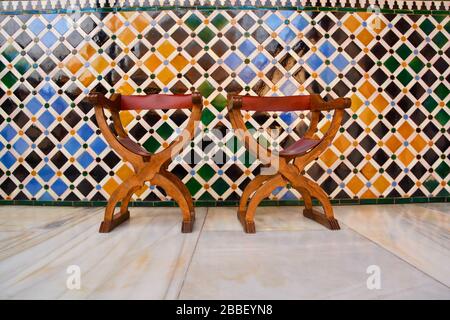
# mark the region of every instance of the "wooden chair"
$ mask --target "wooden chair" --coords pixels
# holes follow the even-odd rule
[[[132,164],[135,174],[128,178],[113,192],[106,206],[104,220],[100,226],[99,232],[104,233],[109,232],[129,218],[128,206],[133,193],[142,188],[145,182],[160,186],[172,199],[176,201],[182,212],[183,217],[182,232],[187,233],[192,231],[195,215],[193,203],[189,190],[177,176],[167,171],[171,159],[190,143],[197,125],[200,120],[202,108],[202,98],[198,92],[191,95],[161,95],[157,94],[138,96],[123,96],[119,94],[114,94],[108,99],[102,94],[94,92],[88,96],[87,100],[94,104],[97,123],[103,135],[111,147],[125,160]],[[192,110],[186,127],[182,134],[165,149],[160,152],[153,154],[146,150],[128,136],[121,122],[119,112],[123,110],[179,109],[188,108]],[[111,114],[112,124],[112,131],[108,125],[103,108],[108,108]],[[121,201],[120,212],[114,213],[115,207]]]
[[[277,188],[286,186],[288,182],[301,194],[305,204],[304,216],[314,220],[332,230],[340,229],[338,221],[334,218],[333,209],[326,193],[317,183],[304,176],[304,168],[315,159],[330,145],[340,126],[344,113],[344,108],[350,107],[352,101],[347,98],[340,98],[326,102],[318,95],[293,96],[289,97],[260,97],[229,95],[228,102],[229,117],[236,134],[244,143],[247,149],[251,151],[263,164],[270,164],[277,156],[278,168],[277,173],[266,175],[260,174],[249,183],[244,190],[239,204],[238,215],[239,220],[247,233],[255,233],[254,215],[257,207],[262,200],[267,197]],[[311,122],[310,126],[302,138],[280,152],[272,152],[260,145],[247,130],[241,111],[280,111],[285,112],[290,111],[311,110]],[[324,135],[322,139],[318,139],[315,135],[321,112],[335,110],[329,129]],[[312,198],[316,198],[322,205],[324,214],[313,208],[312,203]]]

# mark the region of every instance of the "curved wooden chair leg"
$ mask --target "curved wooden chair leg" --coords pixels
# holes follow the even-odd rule
[[[239,203],[238,214],[246,215],[245,214],[246,208],[251,195],[259,188],[263,185],[264,182],[273,177],[273,175],[259,175],[254,178],[254,179],[250,181],[246,187],[244,189]]]
[[[339,230],[340,228],[338,221],[335,219],[333,209],[330,201],[327,194],[325,192],[318,184],[307,178],[302,176],[298,176],[298,182],[300,182],[300,188],[305,188],[309,192],[311,196],[317,199],[321,204],[324,210],[324,214],[319,211],[312,208],[312,205],[309,209],[306,205],[303,212],[304,216],[313,220],[319,223],[332,230]]]
[[[296,186],[293,186],[301,195],[304,201],[305,210],[306,209],[312,209],[312,197],[310,193],[307,189]]]
[[[120,214],[129,214],[128,207],[131,200],[132,195],[140,188],[138,187],[134,187],[136,188],[132,188],[123,199],[121,203],[120,212]]]
[[[99,230],[100,233],[107,233],[111,231],[116,227],[125,221],[129,219],[130,215],[127,209],[129,202],[128,195],[131,199],[132,191],[140,186],[139,182],[136,176],[133,176],[125,181],[114,191],[109,200],[105,210],[104,220],[101,223]],[[122,200],[127,204],[122,203],[119,213],[113,214],[117,203]]]
[[[174,174],[170,172],[166,171],[161,171],[160,174],[171,180],[178,188],[182,193],[188,204],[191,215],[195,215],[195,210],[193,202],[192,197],[189,190],[183,182]]]
[[[195,216],[191,212],[187,201],[181,190],[177,186],[173,181],[164,175],[158,173],[149,181],[153,185],[157,185],[164,189],[169,196],[176,201],[182,212],[183,217],[182,228],[182,233],[188,233],[192,232],[193,226],[195,220]]]
[[[254,216],[257,208],[259,204],[262,200],[270,195],[276,188],[281,187],[285,187],[286,183],[285,179],[280,175],[282,174],[277,174],[271,178],[259,188],[255,193],[251,199],[246,212],[238,212],[238,218],[242,225],[246,233],[254,233],[256,232],[254,220]]]

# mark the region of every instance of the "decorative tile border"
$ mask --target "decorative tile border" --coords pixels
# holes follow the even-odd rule
[[[319,92],[325,97],[349,96],[354,101],[331,148],[306,170],[307,175],[319,183],[336,202],[353,202],[354,197],[364,199],[449,197],[449,129],[449,41],[450,20],[448,15],[401,15],[345,12],[310,12],[291,10],[168,10],[163,11],[94,12],[77,15],[1,15],[0,21],[0,198],[16,200],[67,201],[79,204],[83,201],[104,201],[130,173],[130,168],[111,151],[97,130],[91,106],[82,103],[84,96],[93,89],[105,92],[119,91],[128,94],[148,92],[186,92],[194,88],[204,94],[206,105],[202,119],[203,129],[230,129],[225,106],[226,91],[255,95],[286,95]],[[196,164],[176,160],[169,169],[182,178],[197,201],[227,203],[237,200],[246,184],[258,173],[259,167],[243,150],[228,150],[225,145],[223,153],[234,160],[220,165],[209,159]],[[151,113],[136,120],[134,113],[124,112],[123,120],[132,137],[152,152],[170,141],[172,133],[187,120],[185,112]],[[309,122],[307,115],[300,113],[249,117],[249,125],[266,129],[276,125],[285,130],[283,136],[288,144],[299,137]],[[166,200],[164,192],[147,185],[135,198],[146,201]],[[296,201],[298,194],[287,187],[270,196],[274,201]],[[183,153],[181,159],[204,152],[197,139],[190,149]],[[330,118],[324,117],[319,126],[326,126]],[[379,27],[373,28],[374,19],[379,19]],[[210,139],[217,140],[211,132]]]
[[[90,11],[94,10],[107,12],[124,9],[139,10],[170,10],[184,8],[200,10],[226,9],[231,10],[242,9],[249,10],[257,8],[325,11],[345,9],[350,9],[344,11],[364,11],[390,13],[414,13],[422,14],[426,12],[438,14],[447,14],[450,7],[450,1],[436,1],[426,0],[422,1],[408,0],[404,1],[396,0],[279,0],[160,0],[43,0],[39,1],[33,0],[18,0],[12,1],[0,0],[0,12],[11,14],[18,13],[64,13],[76,11]]]

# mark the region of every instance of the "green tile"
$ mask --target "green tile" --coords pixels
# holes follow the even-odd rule
[[[413,76],[405,69],[403,69],[397,76],[397,78],[405,87],[410,83],[413,78]]]
[[[442,100],[443,100],[448,96],[450,89],[443,84],[442,83],[438,85],[434,91],[435,94]]]
[[[430,19],[426,19],[420,24],[420,28],[428,35],[435,29],[435,25],[430,21],[428,20]]]
[[[167,122],[165,122],[155,131],[165,140],[166,140],[173,134],[174,130]]]
[[[448,113],[443,109],[442,109],[435,115],[435,119],[443,126],[445,126],[447,123],[450,117]]]
[[[203,125],[207,126],[216,118],[215,116],[209,109],[205,108],[204,110],[203,108],[201,119]]]
[[[213,39],[217,36],[216,35],[210,28],[206,27],[205,28],[201,30],[198,34],[198,37],[206,44],[207,44]]]
[[[14,66],[17,71],[19,71],[20,74],[25,74],[25,72],[29,70],[31,66],[25,58],[21,58]]]
[[[203,97],[207,98],[215,91],[215,87],[210,83],[208,81],[204,81],[198,88],[198,90]]]
[[[425,65],[420,58],[416,57],[414,59],[413,58],[409,64],[409,66],[417,73],[418,73],[422,70]]]
[[[202,21],[196,16],[198,15],[192,14],[189,18],[185,20],[185,23],[190,29],[194,31],[198,26],[202,24]]]
[[[413,197],[412,199],[411,197],[411,202],[414,203],[428,203],[428,198],[424,197]]]
[[[207,164],[206,164],[201,167],[201,168],[197,170],[197,174],[206,181],[210,180],[216,173],[217,172],[213,169]]]
[[[400,63],[392,56],[391,55],[384,63],[384,64],[388,70],[392,73],[400,66]]]
[[[434,191],[439,185],[439,182],[433,177],[431,176],[423,182],[423,184],[425,187],[430,193]]]
[[[395,198],[395,204],[405,204],[412,203],[412,199],[410,198]]]
[[[152,153],[155,153],[160,147],[161,146],[159,142],[152,136],[144,142],[142,146],[148,151]]]
[[[16,56],[17,57],[19,54],[19,52],[11,45],[10,45],[3,51],[2,55],[10,62],[12,62]]]
[[[402,44],[396,51],[397,54],[404,60],[405,60],[411,55],[412,51],[406,44]]]
[[[438,32],[432,39],[435,44],[440,48],[442,49],[444,46],[444,45],[448,43],[448,39],[447,38],[442,32]]]
[[[443,179],[447,177],[450,172],[450,168],[443,160],[438,166],[437,168],[436,166],[435,172]]]
[[[18,78],[10,71],[8,71],[2,78],[1,80],[6,87],[10,89],[18,80]]]
[[[219,30],[220,30],[228,24],[230,22],[220,13],[219,12],[211,21],[211,23]]]
[[[360,199],[360,204],[364,205],[368,205],[377,204],[377,199]]]
[[[218,178],[211,186],[214,191],[220,196],[221,196],[227,191],[231,188],[230,187],[226,181],[222,178]]]
[[[218,94],[211,102],[211,103],[219,112],[223,110],[227,105],[227,99],[222,94]]]
[[[394,204],[394,199],[390,198],[378,198],[377,200],[377,204]]]
[[[431,112],[435,109],[438,104],[439,103],[435,101],[431,95],[430,95],[423,101],[423,105],[427,110],[427,111]]]
[[[202,187],[202,186],[195,178],[191,178],[186,184],[186,186],[189,190],[191,194],[191,195],[195,195]]]

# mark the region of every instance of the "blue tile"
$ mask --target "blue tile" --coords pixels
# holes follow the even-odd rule
[[[48,83],[47,83],[39,90],[39,94],[47,101],[49,101],[56,93],[56,92],[52,86]]]
[[[62,97],[58,97],[52,104],[53,109],[60,114],[61,114],[67,109],[68,105],[68,104]]]
[[[80,165],[84,168],[87,168],[94,160],[94,158],[86,151],[82,153],[81,156],[79,156],[77,160]]]
[[[337,76],[331,69],[331,68],[328,67],[324,69],[320,75],[321,78],[329,85]]]
[[[34,178],[32,178],[26,185],[25,187],[32,196],[35,196],[42,188],[42,187],[38,181]]]
[[[239,50],[244,54],[247,56],[249,56],[255,51],[256,47],[251,41],[247,40],[246,40],[239,46]]]
[[[296,35],[290,28],[286,27],[279,33],[279,37],[287,44],[289,44],[296,36]]]
[[[33,114],[35,114],[41,109],[43,105],[42,104],[37,98],[33,97],[26,105],[26,108]]]
[[[8,169],[12,167],[12,166],[16,161],[16,159],[13,154],[9,151],[8,151],[0,158],[0,162]]]
[[[46,191],[45,193],[40,196],[38,200],[41,201],[51,201],[55,200],[50,193]]]
[[[265,24],[267,24],[272,30],[276,30],[283,22],[276,14],[273,14],[265,20]]]
[[[102,138],[98,137],[90,144],[90,148],[98,155],[102,153],[107,147],[107,145],[103,140]]]
[[[286,96],[292,95],[296,92],[297,88],[297,86],[292,83],[292,82],[288,80],[280,87],[280,91]]]
[[[82,139],[86,141],[94,134],[94,130],[86,123],[81,127],[80,128],[77,132],[77,133]]]
[[[238,55],[233,52],[224,60],[226,61],[224,61],[227,66],[234,70],[235,69],[240,65],[241,65],[243,61],[240,59]]]
[[[7,124],[0,133],[0,135],[4,137],[7,142],[9,142],[17,135],[17,131],[9,124]]]
[[[349,63],[345,57],[341,54],[338,54],[336,58],[333,60],[333,64],[335,67],[341,71],[345,69],[345,68]]]
[[[62,35],[63,35],[69,30],[70,26],[70,24],[66,17],[67,16],[63,16],[54,26],[54,27],[57,31],[58,32]]]
[[[21,137],[20,137],[13,146],[13,147],[16,151],[17,152],[22,155],[29,147],[28,143]]]
[[[50,31],[49,31],[42,37],[41,37],[40,41],[48,48],[52,47],[56,42],[59,39]]]
[[[48,128],[54,122],[55,118],[47,109],[39,118],[39,122],[45,127]]]
[[[323,61],[318,55],[314,53],[310,57],[307,61],[307,63],[313,70],[317,70],[323,63]]]
[[[64,148],[73,156],[81,147],[81,144],[75,139],[77,138],[72,137],[64,144]]]
[[[255,78],[256,74],[250,67],[246,66],[239,74],[239,76],[245,83],[249,83],[250,82]]]
[[[252,60],[252,62],[259,70],[263,70],[270,62],[269,60],[264,54],[260,53]]]
[[[38,173],[39,177],[40,177],[46,182],[48,182],[50,179],[54,177],[55,173],[51,167],[50,166],[46,164],[43,168],[40,169]]]
[[[328,41],[327,41],[321,45],[319,49],[319,50],[325,57],[329,58],[336,50],[336,48]]]
[[[68,187],[61,179],[57,179],[51,186],[51,189],[59,196],[61,196],[68,188]]]
[[[40,21],[39,18],[36,17],[29,25],[28,28],[36,35],[37,35],[42,32],[45,28],[46,27],[45,24]]]
[[[291,22],[291,26],[292,25],[299,30],[302,31],[309,25],[308,21],[303,17],[300,15],[299,15]]]
[[[297,116],[295,112],[285,112],[280,114],[280,117],[284,123],[285,122],[287,125],[291,125],[297,118]]]

